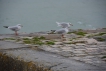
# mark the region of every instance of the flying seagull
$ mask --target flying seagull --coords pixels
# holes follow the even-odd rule
[[[74,26],[70,23],[63,22],[59,23],[61,22],[56,22],[58,26],[61,26],[63,28],[69,27],[68,28],[71,26]]]
[[[2,26],[9,29],[15,32],[15,35],[18,35],[17,31],[19,31],[23,26],[20,24],[18,24],[14,26]]]
[[[57,30],[53,33],[62,34],[62,38],[64,38],[64,35],[68,33],[69,31],[67,26],[66,28],[62,28],[58,30]]]

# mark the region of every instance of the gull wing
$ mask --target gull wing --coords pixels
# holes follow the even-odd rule
[[[56,30],[55,33],[62,34],[66,32],[64,29],[58,29],[60,30]]]
[[[16,31],[21,30],[17,27],[19,26],[12,26],[7,28],[11,29],[9,30]]]
[[[69,23],[64,22],[58,23],[60,22],[56,22],[58,26],[61,26],[63,28],[70,27]]]

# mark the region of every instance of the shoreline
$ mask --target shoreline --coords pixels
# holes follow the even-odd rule
[[[94,67],[96,71],[105,71],[106,69],[106,34],[106,29],[91,30],[86,33],[85,34],[85,30],[78,29],[80,30],[76,31],[72,31],[66,35],[67,37],[65,38],[66,40],[61,39],[60,34],[54,34],[50,33],[50,34],[35,33],[23,34],[21,33],[17,36],[13,34],[4,34],[0,35],[0,53],[5,54],[10,57],[12,56],[14,58],[15,56],[15,60],[20,59],[20,61],[25,60],[32,62],[32,65],[37,63],[44,68],[50,68],[47,71],[51,70],[56,71],[69,71],[69,69],[73,71],[75,70],[77,66],[79,66],[77,71],[81,70],[79,71],[89,71],[90,68],[90,71],[94,71]],[[84,64],[86,68],[83,67],[83,63]],[[82,66],[77,65],[77,64],[81,64]],[[63,61],[63,59],[66,60],[66,62]],[[56,66],[55,67],[55,62],[57,63]],[[49,63],[51,64],[48,64],[48,60],[49,61]],[[58,62],[60,63],[58,65],[57,61]],[[54,66],[51,69],[50,67]],[[39,70],[39,66],[37,66],[38,68]],[[27,57],[27,58],[25,57],[26,55]],[[49,59],[50,59],[51,59],[50,62]],[[67,64],[67,60],[68,60],[68,62]],[[73,62],[73,63],[70,62],[74,61]],[[66,66],[66,68],[63,67]],[[18,67],[18,62],[17,65]],[[67,66],[67,65],[68,63],[68,67]],[[34,54],[34,58],[33,56]],[[53,57],[53,61],[52,59]],[[42,65],[43,63],[43,67]],[[30,68],[29,66],[28,68]],[[37,56],[39,57],[36,57]]]
[[[106,32],[106,28],[98,28],[94,30],[90,29],[92,30],[88,29],[69,29],[69,32],[76,31],[81,31],[89,33],[93,33],[102,32]],[[46,34],[52,32],[52,30],[48,31],[45,31],[33,32],[28,33],[24,32],[19,32],[19,34]],[[0,35],[4,35],[5,34],[0,34]],[[9,35],[9,33],[6,34]],[[12,32],[11,35],[13,34]],[[54,29],[53,31],[55,31]]]

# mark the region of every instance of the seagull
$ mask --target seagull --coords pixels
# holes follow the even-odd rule
[[[69,31],[67,26],[66,28],[62,28],[58,30],[57,30],[53,33],[62,34],[62,38],[64,38],[64,35],[68,33]]]
[[[19,31],[23,26],[20,24],[18,24],[14,26],[2,26],[9,29],[15,32],[15,35],[18,35],[17,31]]]
[[[58,26],[62,26],[60,27],[64,28],[68,27],[73,26],[71,23],[61,22],[62,23],[56,22]]]

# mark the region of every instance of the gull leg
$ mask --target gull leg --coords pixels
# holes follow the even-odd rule
[[[62,34],[61,37],[61,41],[64,41],[64,34]]]
[[[62,35],[62,41],[66,41],[66,39],[63,33]]]
[[[18,35],[17,31],[15,31],[15,35]]]
[[[64,35],[62,33],[62,38],[64,38]]]

